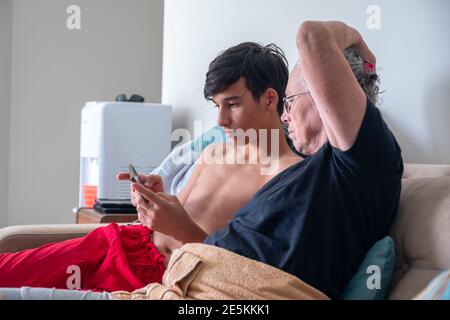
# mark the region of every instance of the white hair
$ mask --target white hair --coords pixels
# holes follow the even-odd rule
[[[354,49],[346,49],[343,53],[349,64],[356,79],[370,101],[375,105],[379,102],[379,84],[380,80],[375,70],[370,70],[366,68],[365,63],[358,52]],[[308,91],[308,87],[303,77],[297,77],[300,85]],[[300,65],[300,60],[297,60],[294,66],[294,69]]]
[[[368,98],[375,106],[379,99],[379,85],[380,81],[375,69],[372,70],[366,67],[365,62],[356,50],[352,49],[344,49],[344,55],[348,62],[358,82]]]

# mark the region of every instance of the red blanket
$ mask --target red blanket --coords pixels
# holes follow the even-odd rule
[[[152,230],[142,225],[119,226],[115,224],[111,224],[95,229],[86,236],[57,243],[48,244],[38,248],[25,250],[20,252],[0,254],[0,287],[17,287],[26,286],[65,289],[88,289],[97,291],[134,290],[153,282],[161,283],[163,274],[165,270],[164,263],[165,257],[159,253],[151,241]]]

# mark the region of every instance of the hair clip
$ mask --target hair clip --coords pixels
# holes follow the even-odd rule
[[[374,72],[375,70],[375,66],[374,64],[364,60],[363,62],[365,71],[370,72]]]

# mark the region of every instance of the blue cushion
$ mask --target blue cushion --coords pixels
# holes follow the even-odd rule
[[[391,280],[395,265],[395,252],[394,243],[391,237],[388,236],[376,242],[367,253],[365,258],[356,273],[351,279],[344,291],[342,298],[346,300],[378,300],[385,299]]]

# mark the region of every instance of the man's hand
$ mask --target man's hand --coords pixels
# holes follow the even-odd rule
[[[164,189],[162,180],[161,176],[157,175],[149,175],[147,176],[143,175],[139,175],[139,177],[142,182],[144,186],[152,190],[157,193],[162,192],[164,192]],[[131,200],[132,205],[136,207],[137,205],[138,200],[140,199],[140,195],[135,193],[131,187],[130,186]],[[119,180],[130,180],[130,176],[129,173],[125,172],[121,172],[117,174],[116,178]]]
[[[376,66],[376,58],[372,51],[371,51],[362,37],[360,35],[358,42],[357,42],[349,47],[350,48],[354,48],[364,61],[371,63],[375,66]]]
[[[160,192],[157,193],[137,183],[132,183],[132,190],[138,193],[141,197],[137,202],[137,208],[139,220],[145,225],[153,230],[166,234],[183,243],[192,242],[202,242],[208,234],[198,226],[195,222],[191,220],[187,213],[180,203],[177,197]]]

